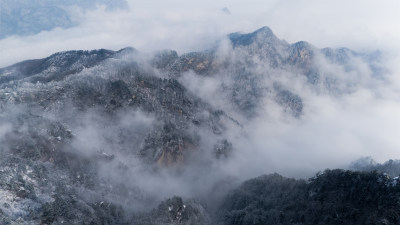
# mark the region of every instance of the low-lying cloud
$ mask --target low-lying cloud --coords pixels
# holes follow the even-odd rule
[[[385,61],[377,63],[385,69],[383,73],[378,73],[359,57],[350,57],[349,61],[350,67],[329,62],[324,56],[319,55],[316,62],[321,82],[312,85],[301,71],[277,69],[265,66],[265,62],[255,66],[253,77],[258,79],[259,88],[267,90],[258,101],[257,116],[249,119],[242,116],[232,104],[230,92],[226,92],[226,87],[233,84],[232,74],[220,73],[210,77],[194,75],[191,71],[185,74],[179,79],[186,87],[201,98],[210,102],[214,107],[223,109],[236,119],[243,125],[242,129],[233,129],[228,131],[228,139],[232,141],[235,149],[231,160],[226,163],[223,169],[234,175],[241,177],[252,177],[266,173],[276,172],[290,176],[309,177],[317,171],[327,168],[345,168],[353,161],[361,157],[370,156],[380,162],[400,157],[398,150],[400,146],[397,140],[397,135],[400,121],[397,117],[400,107],[398,102],[399,94],[397,79],[398,70]],[[274,83],[278,83],[301,97],[304,106],[303,112],[299,118],[294,118],[272,99],[269,93]],[[225,46],[219,57],[231,57],[241,53]]]

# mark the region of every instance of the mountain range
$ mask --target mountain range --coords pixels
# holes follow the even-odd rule
[[[28,60],[0,69],[0,220],[2,224],[398,224],[400,220],[399,203],[400,187],[397,182],[399,171],[395,165],[391,170],[373,168],[376,164],[360,161],[349,170],[326,170],[307,180],[286,178],[278,174],[265,175],[255,178],[229,174],[229,162],[238,155],[252,154],[237,141],[246,137],[249,124],[269,113],[281,115],[289,120],[300,121],[308,111],[302,87],[314,95],[324,95],[336,98],[355,92],[360,85],[359,79],[365,70],[369,71],[367,83],[384,79],[385,68],[380,65],[381,52],[361,53],[345,48],[334,49],[328,48],[319,49],[304,41],[291,44],[275,36],[269,27],[263,27],[251,33],[232,33],[208,50],[179,54],[173,50],[163,50],[149,54],[129,47],[116,51],[103,49],[88,51],[83,50],[59,52],[46,58]]]

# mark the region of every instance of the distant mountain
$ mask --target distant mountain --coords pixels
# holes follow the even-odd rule
[[[357,160],[351,163],[349,169],[363,171],[376,171],[378,172],[387,174],[392,177],[399,177],[400,175],[400,160],[389,160],[383,163],[379,163],[375,162],[372,158],[368,157],[366,157]]]
[[[325,66],[335,66],[339,72],[353,71],[356,75],[359,68],[351,61],[355,60],[371,69],[373,77],[380,77],[379,53],[363,54],[346,49],[319,49],[305,42],[291,44],[277,38],[267,26],[249,34],[234,33],[227,36],[228,48],[222,43],[209,50],[178,55],[176,51],[166,50],[150,55],[129,47],[118,51],[104,50],[58,52],[44,59],[28,60],[0,69],[0,220],[2,224],[213,224],[264,224],[274,220],[278,224],[314,224],[318,220],[328,224],[352,223],[362,216],[361,223],[383,221],[387,224],[397,224],[398,219],[397,203],[391,197],[398,197],[398,184],[380,173],[364,173],[340,171],[327,171],[307,182],[272,175],[248,181],[237,189],[238,179],[225,176],[223,166],[236,151],[250,152],[235,146],[232,133],[240,133],[266,109],[280,110],[288,119],[301,120],[307,106],[294,82],[304,82],[313,94],[325,93],[334,97],[351,93],[358,84],[356,78],[338,76],[327,72]],[[211,83],[210,87],[200,86],[205,79]],[[363,188],[364,192],[356,192],[352,187]],[[374,204],[389,210],[373,209]],[[215,217],[218,209],[224,217]],[[288,198],[278,204],[286,194]],[[372,200],[363,199],[362,194]],[[380,196],[383,191],[388,196]]]
[[[78,7],[84,10],[94,9],[98,5],[105,5],[110,9],[123,8],[127,6],[127,3],[123,0],[112,1],[106,0],[83,1],[73,0],[60,1],[52,0],[2,0],[0,7],[0,39],[15,35],[31,35],[36,34],[42,31],[48,31],[55,28],[68,28],[76,25],[80,22],[75,20],[68,10],[68,7]]]

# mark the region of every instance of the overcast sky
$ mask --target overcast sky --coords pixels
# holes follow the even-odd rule
[[[129,9],[106,10],[106,7],[99,7],[95,10],[83,10],[78,7],[69,7],[68,11],[73,21],[77,21],[78,26],[67,28],[58,28],[28,36],[13,36],[0,40],[0,67],[6,66],[25,59],[45,57],[57,51],[76,49],[93,49],[104,48],[116,50],[130,45],[142,51],[152,51],[160,49],[176,49],[180,53],[207,48],[228,33],[237,31],[250,32],[264,26],[269,26],[279,38],[292,42],[305,40],[319,47],[332,47],[345,46],[358,50],[370,50],[375,49],[388,50],[399,49],[400,31],[397,27],[400,23],[400,1],[396,0],[354,0],[350,1],[338,0],[283,0],[213,1],[209,0],[193,1],[174,0],[170,1],[128,0]]]

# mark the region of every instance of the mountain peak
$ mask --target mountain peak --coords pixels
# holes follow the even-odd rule
[[[230,34],[228,36],[232,43],[234,47],[239,46],[247,46],[252,44],[256,42],[264,43],[265,42],[275,43],[279,41],[280,41],[274,34],[270,28],[266,26],[263,27],[251,33],[243,34],[238,32]]]
[[[255,34],[266,37],[271,37],[271,36],[275,37],[274,33],[272,31],[268,26],[263,26],[265,27],[262,27],[259,29],[253,32]]]
[[[117,51],[117,53],[133,53],[137,51],[135,48],[129,46],[124,48],[123,48]]]

